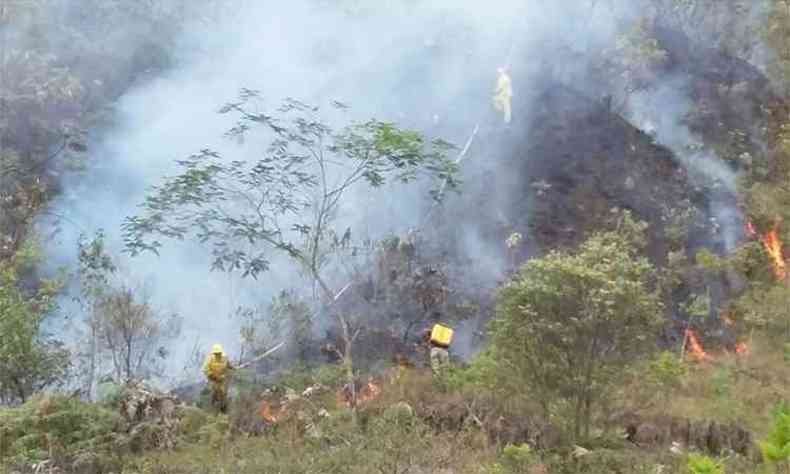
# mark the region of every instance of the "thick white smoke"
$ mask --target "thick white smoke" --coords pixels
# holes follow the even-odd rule
[[[585,64],[555,64],[551,54],[553,44],[564,44],[581,53],[613,43],[619,20],[632,14],[612,1],[596,9],[590,1],[546,2],[541,0],[480,2],[471,0],[360,2],[347,2],[360,10],[349,14],[335,2],[296,0],[285,2],[239,1],[210,22],[196,23],[185,30],[174,69],[129,91],[117,104],[116,126],[92,137],[91,171],[67,181],[64,196],[55,203],[54,213],[68,220],[47,248],[52,267],[75,267],[78,234],[104,228],[111,251],[121,254],[120,223],[135,212],[147,189],[177,171],[174,161],[206,147],[221,151],[228,160],[255,157],[256,149],[224,140],[223,133],[233,124],[216,110],[235,97],[240,88],[258,89],[273,109],[285,96],[324,106],[334,99],[351,105],[351,118],[393,120],[462,145],[477,122],[489,128],[497,119],[490,102],[498,65],[511,64],[516,96],[530,92],[529,76],[549,64],[561,78],[565,71],[576,78]],[[278,291],[304,283],[286,262],[279,261],[256,281],[210,272],[208,251],[191,243],[167,243],[160,258],[149,256],[121,260],[128,279],[146,282],[154,306],[177,311],[184,319],[183,334],[171,349],[174,367],[179,367],[194,344],[223,343],[232,354],[239,350],[238,322],[229,316],[237,305],[264,305]],[[342,208],[341,220],[367,237],[378,238],[390,232],[402,233],[421,222],[425,201],[415,190],[391,190],[379,194],[362,193]],[[490,247],[474,228],[459,228],[468,252],[494,278],[507,267],[504,246]],[[677,107],[662,108],[664,120],[658,124],[658,139],[669,146],[686,141],[679,119],[687,105],[682,97],[670,97]],[[467,160],[497,160],[505,145],[489,142],[473,148]],[[730,185],[733,177],[712,165],[705,169]],[[689,166],[708,166],[708,160],[679,154]],[[661,92],[644,100],[644,111],[667,96]],[[514,110],[514,121],[524,120],[530,110]],[[63,298],[64,309],[79,313],[78,308]],[[636,118],[637,123],[647,122],[647,116]],[[508,168],[497,171],[507,178]]]
[[[394,2],[350,14],[335,6],[303,0],[274,5],[270,2],[234,2],[234,7],[208,23],[194,23],[180,40],[181,47],[176,68],[127,92],[117,104],[115,126],[92,138],[91,171],[66,182],[66,191],[52,213],[63,218],[56,240],[47,246],[52,267],[76,267],[77,238],[101,228],[106,231],[110,251],[121,256],[120,224],[126,216],[134,214],[148,187],[177,172],[175,161],[204,148],[213,148],[231,159],[256,157],[254,146],[240,146],[223,138],[223,133],[232,126],[229,117],[215,113],[220,106],[234,99],[241,88],[258,89],[272,109],[286,96],[323,106],[335,99],[352,105],[351,118],[395,120],[407,126],[431,126],[452,132],[453,126],[471,124],[490,111],[488,89],[469,98],[469,86],[485,76],[493,84],[496,65],[506,60],[516,18],[525,19],[518,2],[504,3],[497,8],[479,7],[474,3],[433,2],[429,5]],[[168,243],[159,258],[149,255],[132,259],[120,258],[127,281],[145,283],[155,308],[177,311],[184,319],[182,337],[170,348],[176,367],[195,344],[223,343],[232,354],[239,350],[239,322],[229,317],[238,305],[262,305],[283,288],[304,285],[286,261],[276,261],[272,269],[256,281],[209,271],[210,258],[204,248],[188,243]],[[344,207],[341,218],[355,228],[363,220],[370,237],[377,238],[389,232],[401,233],[419,222],[424,200],[413,189],[407,194],[365,194]],[[79,315],[79,307],[64,297],[63,310]],[[444,136],[459,142],[463,136]],[[462,109],[464,116],[452,115]]]

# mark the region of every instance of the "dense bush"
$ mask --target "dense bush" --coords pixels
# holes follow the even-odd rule
[[[91,457],[101,457],[104,463],[115,462],[114,449],[121,445],[122,441],[119,435],[122,431],[123,421],[118,414],[94,404],[88,404],[73,398],[44,396],[34,398],[20,407],[0,409],[0,459],[11,465],[28,465],[50,459],[66,465]]]

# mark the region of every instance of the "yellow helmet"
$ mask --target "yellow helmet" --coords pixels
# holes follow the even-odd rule
[[[222,346],[219,344],[214,344],[212,348],[212,354],[220,354],[224,353]]]

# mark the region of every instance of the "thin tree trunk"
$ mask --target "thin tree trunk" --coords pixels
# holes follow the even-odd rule
[[[577,393],[575,406],[574,411],[574,427],[573,431],[574,439],[577,443],[581,437],[581,425],[583,397],[582,391],[580,391]]]
[[[132,372],[132,341],[130,336],[126,341],[125,369],[126,373],[126,381],[131,380]]]
[[[356,424],[356,417],[357,397],[354,377],[354,373],[352,353],[353,338],[350,333],[347,321],[342,315],[338,315],[338,320],[341,326],[344,341],[343,362],[346,374],[347,383],[349,384],[351,395],[350,406],[351,404],[352,416],[353,420]]]
[[[591,413],[592,395],[592,378],[594,370],[595,355],[597,350],[598,342],[597,334],[600,328],[596,327],[595,332],[596,334],[591,342],[587,359],[585,362],[584,386],[579,397],[582,403],[581,412],[583,424],[583,433],[586,439],[589,435],[589,429]]]
[[[343,363],[345,368],[347,383],[349,384],[351,392],[351,407],[353,420],[356,422],[356,410],[357,400],[353,365],[352,348],[355,337],[350,334],[348,322],[342,314],[338,313],[337,319],[342,331],[342,336],[344,340]],[[316,281],[321,289],[328,303],[331,303],[336,297],[331,290],[318,273],[316,267],[311,267],[311,272],[315,281]]]
[[[90,336],[90,344],[89,348],[90,354],[90,361],[87,385],[87,398],[89,401],[93,400],[93,390],[96,374],[97,356],[98,358],[97,350],[98,346],[97,339],[97,334],[95,321],[91,321],[90,327],[91,331]]]
[[[583,434],[585,440],[589,439],[590,433],[591,415],[592,395],[591,390],[588,389],[585,396],[583,417],[584,421],[584,429]]]

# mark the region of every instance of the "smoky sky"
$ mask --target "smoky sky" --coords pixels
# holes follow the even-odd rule
[[[193,344],[223,343],[232,354],[239,350],[238,321],[229,316],[237,305],[263,305],[282,289],[306,286],[289,262],[274,259],[272,269],[255,280],[209,271],[210,257],[206,249],[188,242],[167,242],[160,257],[149,255],[130,259],[121,254],[120,225],[125,217],[134,214],[147,189],[178,171],[174,162],[207,147],[220,151],[226,159],[253,159],[256,155],[255,143],[237,144],[222,136],[233,124],[229,116],[217,114],[218,107],[234,99],[241,88],[260,90],[265,105],[273,109],[287,96],[323,107],[334,99],[352,106],[345,116],[328,115],[336,126],[346,121],[373,118],[392,121],[462,145],[476,124],[490,127],[499,122],[491,100],[498,66],[510,65],[515,96],[529,93],[531,73],[548,66],[573,78],[583,77],[584,62],[557,64],[551,49],[562,43],[580,54],[612,46],[624,24],[639,15],[637,4],[626,2],[561,1],[474,1],[470,0],[349,2],[297,0],[286,2],[229,2],[208,21],[193,22],[179,35],[172,68],[135,85],[115,104],[113,126],[90,133],[89,171],[66,178],[63,195],[54,203],[54,214],[65,217],[55,238],[47,244],[49,268],[75,267],[78,235],[104,228],[125,280],[144,287],[155,307],[179,313],[184,321],[182,335],[171,347],[173,369],[180,367]],[[337,227],[351,226],[357,237],[379,238],[390,233],[401,234],[418,225],[427,208],[424,189],[393,187],[374,193],[358,189],[342,207]],[[647,112],[668,97],[673,101],[657,123],[657,139],[673,149],[673,141],[687,139],[680,123],[687,99],[670,91],[679,91],[668,82],[667,89],[640,99],[634,117],[639,127],[652,120]],[[501,275],[507,261],[503,244],[486,242],[472,226],[460,229],[470,257],[494,277]],[[508,143],[476,143],[464,163],[486,162],[506,182],[514,181],[508,170],[496,164]],[[67,294],[62,300],[62,312],[77,315],[80,311]],[[530,115],[529,108],[514,110],[514,121]],[[52,220],[41,220],[41,226],[51,231]],[[343,275],[333,275],[333,284],[342,284]],[[497,213],[497,202],[492,202],[488,212]]]

